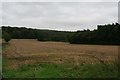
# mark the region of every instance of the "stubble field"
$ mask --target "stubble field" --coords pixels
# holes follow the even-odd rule
[[[116,60],[117,62],[118,50],[118,46],[99,45],[86,45],[78,44],[80,45],[75,44],[71,44],[63,42],[40,42],[36,40],[32,39],[12,39],[9,44],[3,52],[3,58],[5,58],[5,60],[3,60],[5,64],[4,63],[4,68],[3,72],[6,76],[7,77],[19,77],[15,75],[10,76],[12,75],[8,74],[10,71],[11,70],[18,70],[21,66],[26,65],[31,65],[35,64],[35,65],[34,69],[32,69],[32,71],[35,70],[35,71],[37,70],[36,65],[37,64],[48,64],[63,65],[72,66],[72,68],[70,66],[69,69],[74,69],[73,68],[73,66],[77,66],[82,65],[82,66],[87,64],[91,65],[100,64],[104,65],[105,64],[110,64],[115,62]],[[33,76],[33,74],[31,74],[31,77],[43,77],[45,76],[50,77],[55,77],[55,75],[47,76],[47,74],[46,74],[43,76],[42,75],[40,76],[41,73],[35,75],[35,72]],[[61,77],[76,77],[76,74],[74,75],[69,74],[69,76],[66,75],[68,73],[63,74],[57,77],[63,76]],[[82,76],[81,74],[80,76],[78,72],[77,75],[78,74],[77,78],[78,77]],[[87,77],[90,77],[95,75],[91,75]],[[110,76],[114,74],[111,74],[107,76]],[[26,77],[26,76],[23,75],[23,77]],[[28,77],[30,77],[30,73],[29,75]],[[60,67],[59,65],[58,69]],[[57,72],[60,73],[59,71]],[[72,73],[74,74],[73,71]],[[105,74],[104,77],[106,76]],[[8,70],[9,72],[7,72]],[[14,74],[13,72],[12,74]],[[67,68],[68,70],[68,67]],[[19,76],[20,77],[20,74]]]

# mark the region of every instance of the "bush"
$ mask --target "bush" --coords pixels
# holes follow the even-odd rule
[[[7,42],[9,42],[11,39],[11,37],[6,31],[3,35],[4,40]]]

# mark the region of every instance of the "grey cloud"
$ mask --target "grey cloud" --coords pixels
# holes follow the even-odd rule
[[[7,2],[118,2],[120,0],[2,0],[0,1]]]
[[[90,29],[95,29],[97,24],[103,24],[108,23],[117,22],[118,9],[117,2],[80,2],[72,2],[74,3],[68,2],[63,2],[59,3],[55,2],[4,2],[2,8],[3,16],[2,14],[3,25],[20,26],[25,26],[42,29],[48,29],[65,30],[76,30],[89,28]]]

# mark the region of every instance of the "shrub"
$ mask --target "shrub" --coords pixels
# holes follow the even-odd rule
[[[9,42],[11,40],[11,36],[6,32],[4,32],[3,37],[6,42]]]

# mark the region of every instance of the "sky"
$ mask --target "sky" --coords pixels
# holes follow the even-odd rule
[[[118,4],[117,0],[108,0],[110,1],[106,0],[106,2],[101,0],[98,0],[98,2],[94,0],[87,2],[89,1],[85,0],[85,2],[83,2],[83,0],[80,1],[82,2],[53,2],[55,1],[51,2],[37,2],[37,0],[33,2],[31,0],[24,2],[21,0],[21,2],[18,1],[20,0],[13,1],[15,0],[11,0],[11,2],[7,0],[6,0],[2,2],[2,6],[0,6],[1,10],[0,14],[2,14],[2,24],[0,25],[7,25],[15,27],[16,26],[21,27],[25,27],[41,29],[59,30],[66,31],[73,31],[85,29],[90,29],[92,30],[97,28],[97,25],[99,25],[113,23],[118,22]],[[50,0],[46,0],[48,1]],[[63,0],[65,1],[67,0]]]

